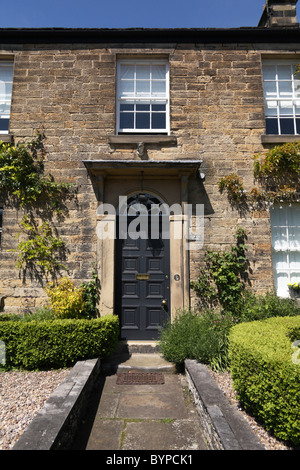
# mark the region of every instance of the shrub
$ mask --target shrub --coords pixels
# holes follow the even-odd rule
[[[178,314],[174,321],[167,324],[160,333],[160,348],[163,354],[166,359],[179,365],[183,363],[185,359],[195,359],[204,363],[210,364],[214,369],[223,369],[227,367],[228,332],[233,320],[231,317],[214,313],[209,311],[202,314],[198,314],[191,311],[187,311]]]
[[[45,321],[54,320],[56,317],[54,311],[49,308],[46,307],[42,307],[37,309],[33,312],[26,312],[23,316],[19,315],[19,321],[26,321],[26,322],[35,320],[38,321]]]
[[[278,316],[282,317],[287,316],[294,316],[300,314],[300,308],[294,300],[286,298],[280,298],[274,293],[268,292],[263,295],[255,295],[254,293],[247,291],[244,296],[243,301],[240,305],[240,309],[239,316],[242,321],[252,321],[265,319]]]
[[[20,319],[20,315],[16,314],[10,314],[2,313],[4,314],[0,314],[0,322],[15,321],[19,321]]]
[[[291,339],[288,335],[292,329],[300,328],[300,316],[282,318],[276,317],[261,321],[242,323],[233,327],[229,334],[229,353],[233,382],[239,398],[244,407],[261,421],[267,430],[273,432],[276,437],[295,445],[300,445],[300,365],[293,362],[292,357],[294,351]]]
[[[0,340],[4,342],[6,350],[6,369],[17,368],[30,370],[39,369],[46,369],[66,367],[72,365],[77,361],[97,357],[103,357],[110,354],[115,348],[118,340],[119,330],[118,316],[108,315],[95,319],[91,319],[39,321],[34,320],[29,322],[17,321],[6,321],[0,323]]]
[[[49,297],[50,301],[51,308],[54,312],[56,317],[61,319],[72,318],[83,318],[85,315],[85,300],[83,294],[83,288],[77,288],[72,280],[66,277],[60,279],[57,284],[49,283],[45,290]]]
[[[291,328],[288,334],[289,338],[293,341],[297,340],[298,342],[300,339],[300,324],[299,326],[295,328]]]

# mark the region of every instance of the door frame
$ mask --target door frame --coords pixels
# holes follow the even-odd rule
[[[83,162],[87,169],[97,198],[96,204],[108,203],[117,207],[119,196],[140,192],[141,172],[142,170],[145,184],[144,191],[155,195],[169,205],[180,204],[183,209],[188,202],[188,188],[189,178],[197,173],[201,165],[201,160],[174,160],[170,161],[154,160],[150,161],[134,160],[89,160]],[[190,308],[189,269],[189,253],[186,249],[186,241],[182,218],[175,215],[170,215],[170,287],[171,321],[175,318],[177,311]],[[115,309],[115,239],[100,239],[96,236],[96,249],[98,273],[101,285],[101,292],[99,306],[100,315],[113,314],[119,314]],[[106,216],[106,221],[111,224],[111,227],[116,228],[116,215]],[[103,215],[99,214],[96,207],[96,225],[103,220]],[[174,235],[180,231],[182,235],[180,240]]]

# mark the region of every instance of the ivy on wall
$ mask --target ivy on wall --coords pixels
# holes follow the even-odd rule
[[[18,252],[17,267],[25,272],[29,271],[39,278],[45,276],[54,278],[60,269],[67,269],[60,260],[64,259],[66,251],[65,243],[58,235],[53,220],[55,215],[62,220],[66,212],[66,201],[75,195],[75,187],[69,183],[57,183],[51,174],[45,175],[44,170],[45,149],[44,144],[45,134],[39,130],[36,136],[31,142],[14,144],[0,142],[0,198],[8,206],[23,210],[24,214],[21,223],[21,229],[16,238],[22,238],[14,251]]]
[[[232,206],[240,210],[246,211],[251,210],[267,210],[271,204],[282,202],[300,202],[300,183],[299,179],[300,173],[300,142],[295,142],[276,146],[263,154],[254,155],[253,176],[259,187],[253,187],[249,192],[245,189],[243,181],[235,172],[220,179],[218,183],[220,193],[226,192],[228,199]]]

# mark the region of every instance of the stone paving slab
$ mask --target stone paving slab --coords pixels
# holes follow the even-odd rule
[[[123,420],[97,419],[94,421],[93,431],[90,436],[85,450],[114,450],[119,449],[122,438],[122,434],[124,426]],[[99,435],[101,437],[99,440]]]
[[[206,448],[203,442],[203,438],[199,430],[199,424],[192,418],[188,419],[177,419],[170,422],[165,421],[163,422],[152,421],[148,422],[128,422],[126,426],[125,435],[123,445],[123,450],[158,450],[162,451],[177,450],[205,450]]]
[[[117,385],[117,375],[106,376],[100,399],[89,434],[85,449],[92,450],[208,450],[201,433],[201,424],[197,413],[189,397],[188,386],[184,375],[165,374],[165,383],[154,385]]]

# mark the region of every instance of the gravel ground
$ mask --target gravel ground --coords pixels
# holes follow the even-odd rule
[[[212,376],[218,384],[220,388],[227,397],[232,404],[236,406],[243,415],[250,425],[256,435],[264,446],[266,450],[293,450],[282,442],[276,439],[272,436],[261,426],[257,423],[255,419],[246,413],[242,408],[236,396],[236,393],[233,388],[231,376],[229,372],[221,373],[217,373],[209,369],[209,371]]]
[[[69,373],[70,369],[59,370],[32,372],[0,372],[0,450],[7,450],[11,449],[29,424],[42,407],[51,394]],[[270,435],[250,416],[241,408],[233,388],[230,373],[216,373],[210,370],[211,374],[218,384],[220,388],[230,401],[233,404],[238,408],[248,422],[259,439],[267,450],[291,450],[290,448]]]
[[[16,371],[0,372],[0,450],[7,450],[11,449],[34,417],[43,406],[45,402],[56,388],[68,374],[70,369],[64,369],[62,370],[57,370],[33,372],[22,372]]]

